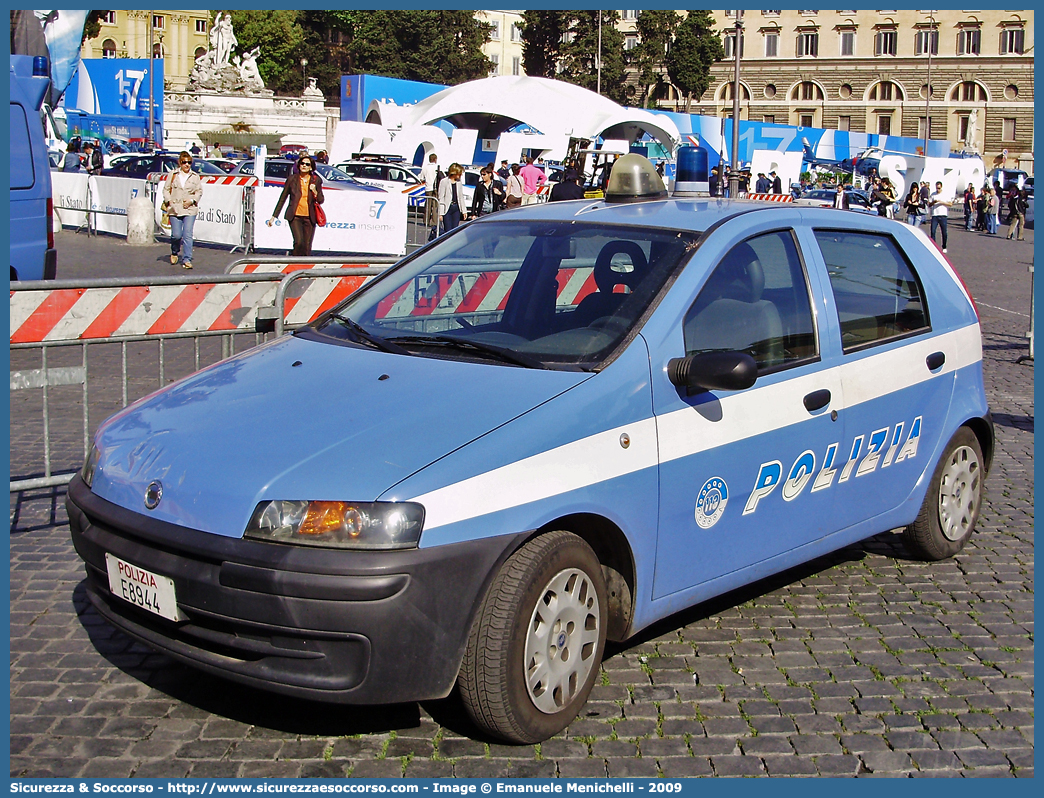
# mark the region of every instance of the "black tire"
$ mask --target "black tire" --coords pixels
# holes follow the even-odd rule
[[[512,743],[540,743],[565,728],[583,707],[599,674],[606,636],[607,597],[601,567],[591,547],[573,533],[558,531],[536,537],[512,555],[497,573],[473,624],[458,680],[461,698],[473,722],[488,733]],[[543,618],[537,616],[539,602]]]
[[[981,446],[975,434],[968,427],[962,427],[954,434],[937,466],[917,519],[904,530],[904,540],[908,549],[917,556],[929,561],[937,561],[953,556],[963,549],[972,534],[980,512],[986,474]]]

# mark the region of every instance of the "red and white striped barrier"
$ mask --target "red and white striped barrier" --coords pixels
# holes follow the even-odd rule
[[[753,194],[748,194],[746,198],[749,199],[784,203],[793,202],[794,198],[791,194],[756,193],[755,193]]]
[[[253,331],[259,308],[273,306],[278,282],[269,282],[157,285],[140,285],[106,288],[73,288],[49,290],[10,291],[10,344],[102,339],[183,333]],[[308,323],[347,297],[371,277],[363,275],[309,279],[300,295],[285,298],[284,323],[290,326]]]
[[[450,314],[494,312],[503,310],[516,276],[515,271],[486,271],[437,274],[427,284],[418,284],[417,280],[410,281],[378,304],[375,317],[395,319]],[[560,307],[573,307],[589,294],[597,290],[592,267],[573,268],[559,271],[556,305]]]
[[[317,269],[385,268],[389,267],[390,263],[366,263],[362,262],[354,263],[290,263],[266,262],[264,263],[237,263],[230,267],[226,273],[231,274],[261,274],[270,273],[289,274],[300,270]]]
[[[200,175],[201,182],[206,185],[254,186],[259,185],[259,178],[252,175]],[[167,180],[172,173],[169,172],[165,173],[150,173],[146,179],[150,182],[154,182],[158,183]]]
[[[123,286],[10,291],[10,344],[106,339],[182,333],[253,331],[258,309],[274,305],[277,282],[265,282]],[[512,270],[438,274],[426,283],[412,279],[377,306],[377,318],[423,317],[444,314],[503,311],[517,272]],[[352,294],[373,276],[350,275],[307,278],[299,295],[284,298],[284,325],[294,326],[308,323]],[[560,307],[573,307],[597,289],[591,267],[560,270],[556,304]],[[282,275],[313,267],[309,264],[246,264],[257,267],[244,273],[262,273],[271,266]]]

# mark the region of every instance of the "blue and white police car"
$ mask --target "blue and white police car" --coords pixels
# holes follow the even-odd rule
[[[826,209],[664,196],[663,185],[646,160],[629,155],[616,165],[606,199],[553,203],[502,211],[462,227],[403,260],[312,324],[196,373],[124,409],[100,426],[82,473],[70,485],[67,505],[76,549],[86,563],[88,595],[99,613],[122,631],[187,664],[258,687],[312,699],[368,705],[448,696],[455,683],[472,718],[487,732],[515,743],[545,740],[571,723],[598,677],[605,640],[620,641],[679,610],[883,531],[902,529],[909,550],[932,561],[961,551],[976,524],[995,438],[983,386],[980,328],[974,303],[954,270],[920,230],[886,219]]]

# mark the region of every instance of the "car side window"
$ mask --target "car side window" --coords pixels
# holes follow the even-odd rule
[[[817,355],[817,345],[807,277],[791,230],[784,230],[758,236],[734,246],[715,268],[683,320],[686,355],[709,351],[743,351],[751,355],[758,364],[759,373],[766,373],[814,359]]]
[[[929,330],[929,318],[923,290],[915,271],[897,244],[890,236],[870,233],[827,230],[815,230],[815,235],[826,264],[841,328],[843,351],[847,353],[913,333]]]

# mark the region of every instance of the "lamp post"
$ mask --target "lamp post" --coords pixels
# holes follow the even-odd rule
[[[300,62],[302,67],[302,80],[303,78],[302,88],[303,92],[307,87],[306,68],[308,64],[308,58],[302,58]]]
[[[930,136],[930,100],[932,89],[930,81],[931,69],[932,45],[932,36],[935,27],[934,16],[934,9],[929,12],[929,28],[927,40],[927,73],[925,94],[926,106],[925,127],[924,131],[923,154],[926,160],[928,156],[928,143]]]
[[[740,74],[742,30],[743,26],[742,19],[743,11],[737,9],[735,20],[735,30],[733,47],[734,51],[733,120],[729,183],[729,197],[734,198],[738,195],[740,183],[738,154],[739,140],[740,105]]]
[[[148,92],[149,102],[147,126],[149,146],[155,150],[153,111],[152,105],[154,101],[152,97],[154,60],[155,55],[154,51],[155,23],[154,13],[150,9],[148,18],[149,34],[149,43],[148,50],[149,64],[147,77],[149,90]]]
[[[596,93],[600,94],[601,63],[602,61],[602,11],[598,9],[598,51],[596,65],[596,71],[597,75],[596,82]]]

